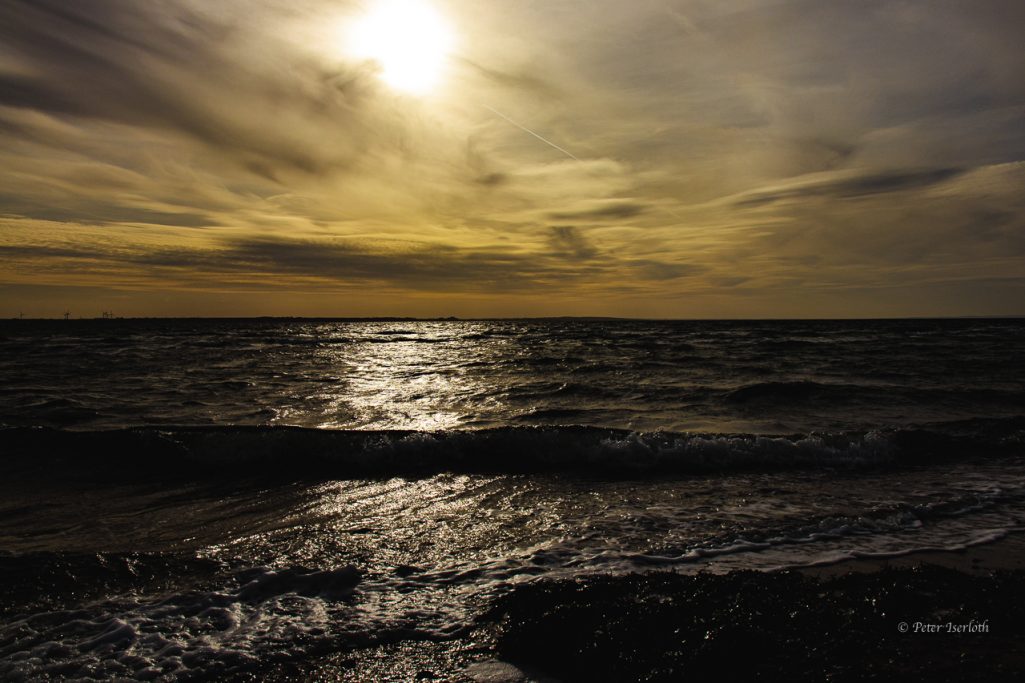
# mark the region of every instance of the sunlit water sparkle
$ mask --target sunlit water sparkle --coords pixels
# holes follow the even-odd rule
[[[1025,323],[1010,321],[683,323],[544,321],[418,322],[74,321],[0,325],[0,416],[9,427],[57,428],[0,432],[11,453],[29,443],[28,452],[0,459],[0,561],[13,583],[73,576],[74,593],[39,594],[39,604],[9,602],[0,624],[0,677],[86,672],[100,677],[211,676],[285,658],[356,649],[405,638],[450,638],[466,631],[490,597],[537,578],[667,570],[685,572],[775,568],[988,543],[1025,529],[1025,372],[1016,360],[1025,336]],[[286,425],[367,435],[367,441],[316,440],[307,431],[273,431]],[[32,445],[37,437],[71,449],[57,460]],[[138,442],[96,431],[143,426]],[[249,433],[222,431],[229,425],[251,425]]]

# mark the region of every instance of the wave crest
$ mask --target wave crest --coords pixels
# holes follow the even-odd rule
[[[889,429],[864,432],[829,432],[780,436],[741,434],[639,432],[591,427],[508,427],[482,430],[404,431],[325,430],[287,427],[151,427],[109,431],[77,432],[38,428],[11,428],[0,430],[0,467],[12,473],[55,475],[65,471],[106,476],[188,478],[219,474],[233,477],[270,475],[291,477],[320,476],[338,478],[432,474],[442,472],[477,473],[527,473],[559,471],[615,475],[724,472],[734,470],[857,467],[932,462],[955,458],[1020,454],[1025,450],[1025,417],[937,424],[911,429]]]

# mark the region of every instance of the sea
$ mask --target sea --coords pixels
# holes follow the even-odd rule
[[[779,570],[990,544],[1025,530],[1025,319],[795,321],[485,320],[104,319],[0,322],[0,679],[203,680],[259,675],[279,665],[400,643],[458,641],[479,629],[491,601],[524,583],[612,575]]]

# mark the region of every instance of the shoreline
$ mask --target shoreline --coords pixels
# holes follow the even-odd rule
[[[1013,681],[1025,667],[1025,626],[1016,622],[1018,606],[1025,597],[1025,533],[1013,533],[1000,540],[960,550],[919,551],[891,558],[853,558],[826,565],[786,569],[686,575],[663,572],[571,580],[542,580],[518,587],[495,602],[470,633],[449,641],[402,641],[359,651],[333,654],[316,661],[282,665],[259,674],[265,680],[355,681],[366,680],[439,680],[461,683],[549,683],[592,680],[625,681],[665,681],[740,676],[748,680],[776,680],[782,677],[853,681],[925,676],[934,681]]]
[[[831,578],[853,573],[867,573],[888,570],[911,569],[921,566],[936,566],[978,576],[984,576],[1001,571],[1025,571],[1025,529],[1008,533],[1000,539],[967,547],[959,550],[935,549],[913,551],[906,554],[886,557],[855,557],[834,562],[795,567],[796,571],[822,578]]]

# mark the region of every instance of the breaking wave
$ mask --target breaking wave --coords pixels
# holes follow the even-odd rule
[[[27,574],[42,567],[58,575],[70,570],[80,575],[79,585],[108,585],[123,580],[121,567],[171,569],[186,585],[155,593],[152,584],[144,596],[132,591],[74,603],[72,591],[63,597],[72,603],[48,610],[22,612],[0,626],[0,677],[5,680],[74,679],[101,680],[210,680],[234,676],[284,662],[406,639],[447,639],[459,633],[461,622],[439,610],[427,617],[419,611],[381,610],[362,603],[356,593],[362,581],[361,571],[350,565],[324,569],[263,566],[237,570],[206,578],[193,572],[197,565],[207,568],[213,561],[149,554],[84,556],[47,554],[0,557],[8,578],[34,581]]]
[[[43,473],[53,477],[63,471],[118,477],[200,478],[213,475],[353,478],[357,477],[435,474],[441,472],[474,473],[529,473],[559,471],[627,476],[809,468],[842,468],[933,463],[952,459],[1021,455],[1025,449],[1025,417],[974,420],[857,432],[829,432],[788,435],[640,432],[590,427],[511,427],[475,430],[411,431],[329,430],[286,427],[153,427],[86,432],[14,427],[0,430],[0,467],[10,473]]]

